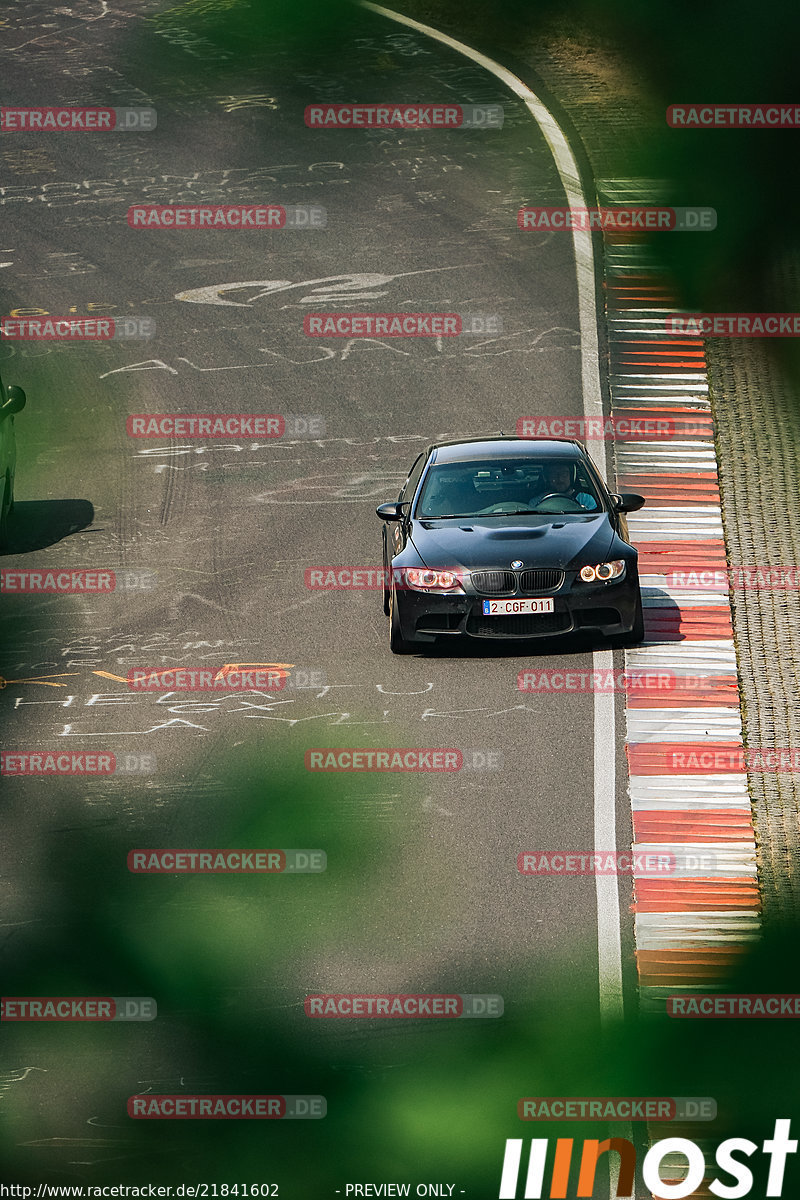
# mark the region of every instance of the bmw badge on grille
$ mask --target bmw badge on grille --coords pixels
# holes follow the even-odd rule
[[[522,568],[524,564],[522,560],[512,560],[510,564],[511,568],[516,570]]]

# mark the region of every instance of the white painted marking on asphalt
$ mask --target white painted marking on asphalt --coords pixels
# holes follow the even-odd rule
[[[638,670],[654,667],[678,669],[679,664],[690,674],[729,674],[736,677],[737,667],[736,657],[731,641],[694,641],[679,647],[674,644],[632,648],[627,653],[627,663],[632,668]]]
[[[645,384],[641,382],[627,383],[616,381],[612,384],[612,389],[649,393],[660,396],[664,399],[675,400],[675,393],[683,392],[688,389],[686,383],[678,383],[674,384],[660,383]],[[698,393],[708,393],[708,385],[694,384],[694,391]],[[656,378],[652,376],[643,376],[639,378]],[[672,378],[682,378],[677,375]],[[684,378],[691,378],[689,375]]]
[[[664,401],[668,400],[670,406],[690,406],[697,410],[696,416],[708,416],[711,410],[710,401],[707,396],[682,392],[668,397],[660,396],[651,392],[642,394],[638,389],[635,393],[616,397],[615,409],[625,411],[638,405],[651,405],[655,408],[664,407]],[[677,419],[688,419],[683,414],[677,414]]]
[[[756,872],[755,848],[753,842],[710,842],[706,840],[701,842],[651,842],[643,841],[635,843],[635,850],[637,854],[651,859],[652,870],[642,872],[645,878],[716,879],[755,876]],[[652,860],[660,855],[670,856],[669,871],[661,874]],[[649,914],[657,919],[659,914]],[[684,914],[690,917],[698,914]],[[729,910],[733,913],[740,910]]]
[[[495,76],[526,105],[551,150],[570,208],[587,207],[577,163],[566,138],[555,119],[535,93],[514,74],[489,57],[438,30],[366,0],[361,0],[362,6],[436,40],[468,58]],[[592,233],[574,227],[572,235],[576,266],[581,347],[582,391],[585,417],[603,418],[603,407],[600,374]],[[615,1022],[623,1017],[620,905],[617,875],[596,875],[595,880],[598,920],[598,979],[601,1022]],[[597,691],[594,696],[594,842],[596,850],[616,850],[615,774],[616,746],[614,695]],[[587,439],[587,448],[594,459],[606,468],[606,446],[601,440]],[[612,651],[593,652],[594,670],[613,670]]]
[[[689,372],[685,373],[672,372],[668,373],[613,374],[610,378],[612,382],[616,381],[625,386],[629,386],[631,380],[646,380],[650,381],[661,380],[671,380],[676,379],[680,380],[691,379],[704,380],[706,376],[705,372]],[[700,390],[708,391],[708,383],[703,383]]]
[[[632,472],[640,467],[658,475],[671,468],[676,470],[682,467],[690,468],[695,471],[706,471],[716,474],[716,463],[714,451],[671,451],[659,450],[652,446],[643,447],[631,445],[620,445],[617,450],[617,459],[620,473]]]
[[[749,795],[746,791],[737,795],[718,795],[702,796],[686,792],[676,797],[661,797],[649,795],[643,799],[631,798],[632,811],[637,812],[689,812],[701,814],[706,810],[713,811],[723,809],[737,810],[746,813],[750,812],[751,804]]]
[[[711,539],[722,539],[723,531],[721,521],[686,520],[682,521],[660,521],[655,523],[642,519],[634,521],[629,519],[629,529],[633,542],[682,540],[695,541],[700,538]]]
[[[740,912],[666,913],[639,913],[636,918],[637,944],[640,950],[707,948],[714,945],[738,944],[759,939],[760,920],[758,915],[751,910]]]
[[[738,709],[723,708],[711,705],[702,707],[662,708],[632,708],[628,713],[628,739],[630,743],[667,742],[731,741],[741,737],[741,721]]]
[[[695,775],[686,774],[644,775],[633,775],[630,781],[630,790],[633,795],[642,797],[656,794],[677,796],[686,793],[730,795],[740,795],[747,794],[747,774],[743,771],[735,772],[706,773]]]
[[[371,299],[383,297],[388,293],[380,289],[398,279],[418,275],[464,269],[475,264],[465,264],[461,266],[430,268],[390,275],[374,273],[355,273],[294,282],[286,280],[253,280],[211,285],[177,293],[173,299],[190,303],[237,307],[251,307],[254,302],[286,290],[312,288],[311,294],[301,298],[300,303],[316,304],[340,300]],[[244,302],[223,299],[227,293],[253,288],[261,289]]]
[[[640,576],[640,582],[643,598],[643,602],[646,607],[669,607],[671,602],[682,609],[694,607],[719,607],[729,604],[729,592],[694,589],[690,591],[679,587],[669,588],[660,583],[654,582],[660,577],[654,576]]]
[[[707,518],[721,516],[721,507],[713,501],[703,505],[665,505],[653,510],[650,514],[641,513],[642,520],[647,515],[651,516],[659,523],[669,524],[668,514],[691,514],[700,518]],[[678,520],[684,520],[681,516]]]

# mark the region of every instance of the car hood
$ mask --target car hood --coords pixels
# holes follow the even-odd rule
[[[521,559],[525,567],[546,566],[566,568],[577,561],[578,565],[605,560],[615,539],[615,532],[606,513],[581,515],[541,514],[526,516],[502,516],[413,521],[411,532],[411,540],[426,566],[434,568],[461,568],[465,570],[507,568],[514,559]]]

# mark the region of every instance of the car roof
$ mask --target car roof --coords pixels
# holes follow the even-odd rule
[[[465,439],[457,441],[447,441],[434,444],[430,448],[432,460],[438,463],[474,461],[480,459],[514,457],[556,457],[576,460],[584,458],[586,453],[581,443],[573,439],[545,438],[521,438],[511,435],[504,435],[496,437]]]

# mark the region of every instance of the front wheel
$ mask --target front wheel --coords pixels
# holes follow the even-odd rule
[[[401,631],[396,604],[394,588],[389,589],[389,638],[390,650],[395,654],[407,654],[413,652],[416,645],[404,638]]]

